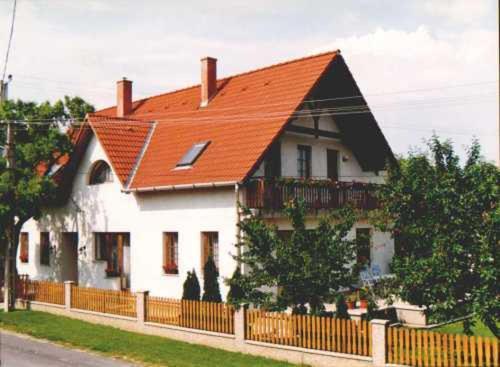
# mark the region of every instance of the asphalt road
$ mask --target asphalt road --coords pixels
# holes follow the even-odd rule
[[[82,367],[138,367],[135,365],[78,350],[74,350],[53,344],[49,342],[35,340],[30,338],[0,331],[0,355],[1,367]]]

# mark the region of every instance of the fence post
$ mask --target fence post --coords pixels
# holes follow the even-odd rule
[[[146,297],[148,296],[149,292],[150,291],[136,291],[136,304],[137,320],[140,325],[143,325],[146,319]]]
[[[389,320],[378,319],[374,319],[370,322],[372,329],[372,349],[373,367],[384,367],[386,364],[386,326],[389,322]]]
[[[241,343],[243,343],[245,339],[245,324],[246,305],[241,305],[239,309],[235,310],[234,315],[234,328],[235,338],[236,342]]]
[[[72,287],[75,282],[73,281],[64,281],[64,289],[65,309],[70,311],[71,307]]]

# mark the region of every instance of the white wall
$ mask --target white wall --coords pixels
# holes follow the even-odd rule
[[[131,290],[150,290],[152,294],[179,298],[182,293],[182,285],[187,271],[194,267],[201,281],[201,231],[219,231],[219,263],[221,276],[221,291],[224,297],[228,290],[223,283],[222,278],[231,276],[235,265],[230,253],[234,253],[236,238],[236,202],[234,188],[221,189],[209,191],[190,191],[134,195],[123,193],[117,177],[112,182],[99,185],[87,185],[88,173],[93,162],[101,159],[108,161],[105,153],[97,140],[93,137],[83,158],[75,179],[70,201],[62,208],[50,209],[39,222],[31,220],[22,228],[29,233],[29,264],[17,262],[20,274],[27,274],[36,279],[46,279],[61,280],[60,267],[61,252],[59,247],[51,256],[51,267],[40,265],[39,231],[49,231],[52,245],[61,246],[61,232],[79,232],[79,283],[84,286],[116,289],[120,287],[118,278],[106,278],[105,273],[106,263],[102,261],[95,261],[93,232],[129,232],[131,248]],[[162,234],[166,231],[178,232],[179,240],[179,275],[165,275],[162,266]]]

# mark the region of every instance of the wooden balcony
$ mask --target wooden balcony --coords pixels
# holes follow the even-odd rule
[[[340,208],[347,205],[352,205],[354,208],[366,210],[375,209],[377,206],[377,201],[373,194],[374,188],[374,184],[370,184],[355,182],[339,182],[328,180],[316,180],[310,179],[302,181],[301,180],[280,178],[276,179],[259,178],[250,180],[247,184],[246,206],[250,208],[277,211],[283,209],[287,203],[296,198],[302,199],[308,209],[312,210],[333,209]]]

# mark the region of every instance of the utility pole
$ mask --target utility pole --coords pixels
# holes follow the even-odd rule
[[[4,269],[4,312],[9,312],[12,301],[11,298],[13,295],[11,291],[14,283],[11,278],[11,263],[13,258],[12,249],[13,248],[12,243],[14,236],[14,223],[9,223],[8,225],[6,242],[5,246]],[[11,120],[6,122],[7,127],[6,136],[5,154],[6,160],[6,169],[11,170],[15,168],[15,157],[14,146],[15,142],[14,131]],[[9,74],[8,82],[0,81],[0,103],[7,101],[8,95],[8,84],[12,78]]]

